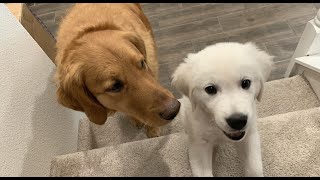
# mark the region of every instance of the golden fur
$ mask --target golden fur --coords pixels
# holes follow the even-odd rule
[[[79,111],[83,111],[92,122],[100,125],[105,123],[107,117],[118,111],[123,112],[130,116],[136,126],[146,125],[147,135],[150,137],[159,136],[160,131],[159,127],[171,122],[160,118],[159,114],[171,105],[170,102],[177,101],[171,93],[160,85],[157,80],[158,74],[158,66],[156,48],[151,27],[139,4],[96,3],[98,4],[81,3],[74,6],[70,9],[60,25],[57,36],[57,53],[55,61],[57,65],[56,78],[58,86],[57,94],[59,103],[69,108]],[[121,90],[117,92],[118,86],[122,86]]]

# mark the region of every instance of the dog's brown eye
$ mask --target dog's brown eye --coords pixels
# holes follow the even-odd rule
[[[244,79],[243,81],[242,79],[241,86],[243,89],[249,89],[251,84],[251,81],[247,79]]]
[[[112,92],[120,92],[123,87],[123,83],[122,82],[118,80],[118,81],[115,82],[111,88],[107,89],[107,91]]]
[[[217,93],[217,90],[215,86],[211,85],[209,87],[208,85],[205,89],[205,90],[208,94],[212,95]]]
[[[146,63],[143,59],[141,62],[140,60],[140,66],[139,64],[140,68],[145,69],[146,69]]]

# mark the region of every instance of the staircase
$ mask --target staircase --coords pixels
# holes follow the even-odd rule
[[[161,137],[148,139],[144,133],[143,129],[138,130],[131,125],[125,115],[118,113],[111,117],[105,125],[99,126],[91,123],[86,119],[82,119],[78,127],[78,120],[84,114],[69,110],[57,104],[55,98],[54,84],[51,78],[54,71],[54,64],[37,43],[1,2],[0,4],[1,34],[7,34],[0,39],[1,45],[0,52],[2,59],[0,69],[3,87],[0,94],[2,100],[0,118],[1,125],[0,138],[1,136],[0,171],[1,176],[43,176],[48,175],[48,165],[52,156],[50,176],[188,176],[192,176],[187,151],[187,138],[181,126],[181,118],[179,114],[174,121],[163,129]],[[262,157],[265,176],[320,176],[320,100],[320,55],[320,10],[317,17],[308,23],[297,48],[284,79],[267,82],[262,100],[258,105],[258,126],[261,137]],[[227,144],[218,148],[213,171],[215,176],[242,176],[241,165],[231,144]],[[78,143],[75,141],[78,132]]]
[[[90,123],[88,119],[82,119],[79,127],[78,152],[54,157],[51,166],[51,176],[160,176],[164,177],[171,176],[192,176],[188,158],[187,138],[181,126],[179,114],[172,123],[163,128],[162,137],[148,139],[142,129],[138,130],[131,125],[125,115],[119,113],[109,119],[105,125],[101,126]],[[320,176],[320,102],[305,76],[302,74],[291,77],[267,82],[262,100],[258,105],[258,127],[261,135],[262,157],[265,176]],[[241,165],[234,148],[230,143],[218,148],[213,167],[214,176],[242,176]]]

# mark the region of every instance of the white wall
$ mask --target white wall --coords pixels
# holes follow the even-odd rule
[[[50,161],[53,157],[58,155],[76,152],[79,119],[84,117],[83,113],[70,110],[63,107],[57,103],[55,94],[56,88],[53,82],[54,65],[43,51],[23,27],[11,13],[3,3],[0,3],[0,176],[49,176]]]

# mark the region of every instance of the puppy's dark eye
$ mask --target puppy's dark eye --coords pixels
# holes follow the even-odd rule
[[[212,95],[217,93],[217,90],[215,86],[211,85],[209,87],[208,85],[205,89],[205,90],[208,94]]]
[[[243,81],[242,79],[241,86],[243,89],[249,89],[251,84],[251,81],[247,79],[244,79]]]
[[[120,92],[123,87],[123,83],[122,82],[118,80],[118,81],[115,82],[111,88],[107,89],[107,91],[112,92]]]

